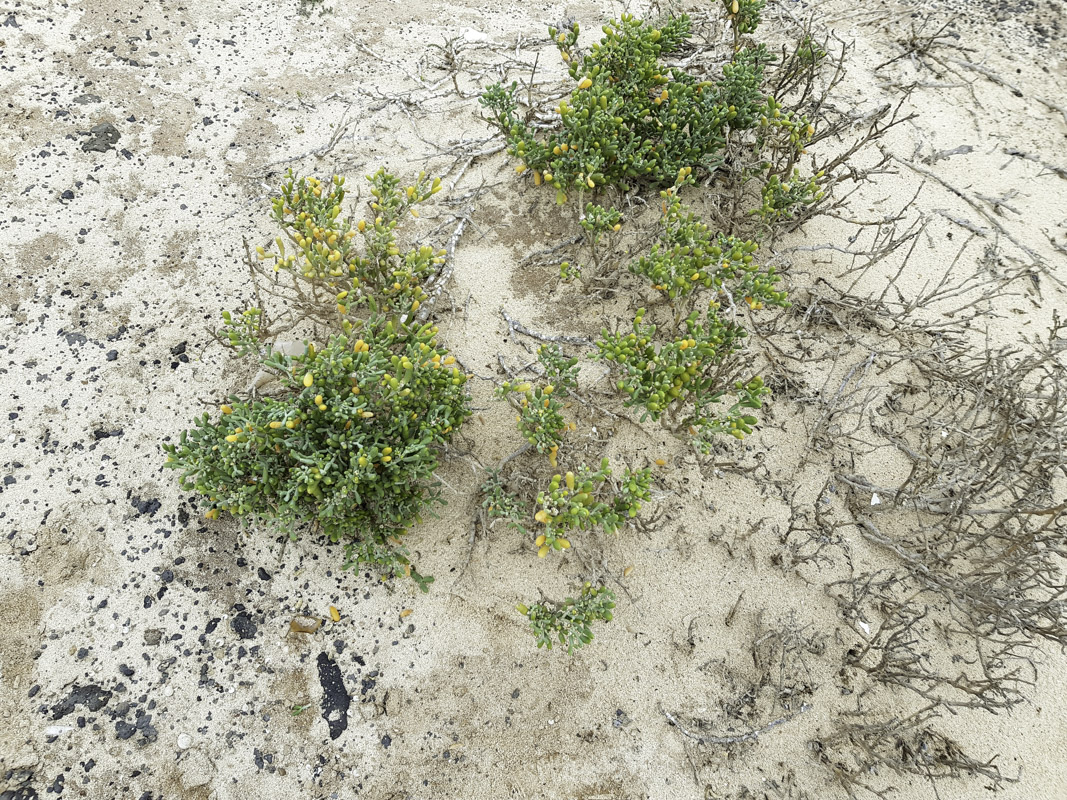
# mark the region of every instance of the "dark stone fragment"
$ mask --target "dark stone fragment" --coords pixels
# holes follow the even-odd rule
[[[124,663],[119,665],[119,670],[122,675],[126,677],[132,677],[136,671]]]
[[[171,583],[174,579],[174,574],[172,570],[168,569],[162,572],[160,576],[161,580],[165,583]]]
[[[87,707],[91,711],[96,712],[103,708],[112,698],[112,692],[94,684],[81,687],[75,686],[69,695],[63,700],[51,707],[52,718],[58,720],[70,713],[79,705]]]
[[[254,637],[257,631],[257,627],[248,613],[242,612],[235,617],[231,622],[231,627],[238,635],[242,639],[250,639]]]
[[[220,618],[212,618],[207,624],[205,628],[205,633],[209,634],[213,633],[216,629],[220,621]]]
[[[141,515],[151,515],[157,512],[161,507],[161,502],[154,498],[143,500],[135,494],[131,499],[131,504]]]
[[[105,430],[101,429],[93,432],[94,439],[98,441],[103,439],[115,437],[120,437],[124,435],[124,428],[118,428],[111,430]]]
[[[107,361],[112,362],[118,360],[118,351],[113,349],[109,351],[106,355]]]
[[[262,567],[259,567],[257,573],[260,579],[265,581],[271,579],[271,575]]]
[[[320,682],[323,690],[322,715],[328,725],[331,739],[336,740],[346,730],[348,723],[347,713],[351,703],[351,698],[345,688],[341,671],[337,664],[325,652],[318,654],[317,663]]]
[[[177,356],[182,354],[186,352],[187,343],[188,342],[184,341],[173,347],[170,350],[171,355]]]
[[[89,138],[82,145],[83,151],[90,152],[105,152],[110,149],[113,149],[120,137],[119,131],[111,123],[102,123],[93,127],[90,132]]]
[[[388,749],[392,742],[391,736],[389,734],[385,734],[381,740],[382,747]]]
[[[116,734],[120,740],[128,740],[135,734],[137,730],[135,726],[120,720],[116,722]]]

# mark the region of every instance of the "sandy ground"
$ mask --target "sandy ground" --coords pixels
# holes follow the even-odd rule
[[[546,23],[570,15],[592,31],[623,7],[608,3],[326,2],[326,7],[283,0],[237,0],[189,5],[30,0],[0,6],[0,190],[0,377],[7,414],[0,449],[0,796],[118,798],[699,798],[843,796],[808,746],[850,707],[839,658],[858,634],[842,622],[824,588],[842,566],[793,571],[775,563],[791,510],[760,476],[791,482],[810,500],[826,480],[818,464],[796,471],[810,440],[811,409],[782,401],[758,435],[718,456],[740,469],[707,470],[659,428],[607,430],[607,455],[641,464],[663,457],[655,505],[665,515],[647,530],[585,542],[620,593],[618,616],[579,654],[537,651],[513,605],[543,592],[560,598],[585,574],[578,558],[541,561],[501,526],[469,545],[477,478],[462,458],[443,465],[448,506],[411,539],[422,569],[438,579],[429,594],[340,570],[340,552],[206,520],[162,466],[160,442],[249,380],[209,337],[222,312],[255,302],[241,241],[269,241],[266,196],[288,166],[322,175],[449,168],[430,144],[489,136],[472,94],[521,37],[540,38]],[[818,18],[855,46],[852,76],[837,102],[876,107],[907,82],[921,82],[906,107],[920,114],[883,144],[953,186],[1004,200],[996,218],[1066,280],[1067,177],[1004,151],[1008,147],[1067,168],[1067,51],[1062,4],[937,1],[913,6],[822,3]],[[455,193],[491,180],[460,248],[442,335],[473,373],[495,376],[498,352],[517,365],[526,355],[497,312],[500,308],[540,330],[585,333],[598,329],[605,313],[584,315],[575,290],[554,288],[551,269],[517,267],[524,255],[569,233],[574,219],[521,183],[499,155],[476,163]],[[1008,713],[943,715],[940,728],[1011,777],[1002,798],[1067,797],[1067,658],[1046,648],[1027,702]],[[986,231],[974,248],[1000,240],[972,206],[931,177],[899,164],[851,200],[856,218],[898,211],[925,181],[911,211],[931,216],[900,285],[918,288],[949,266],[968,233],[951,215]],[[752,670],[751,645],[763,627],[791,620],[813,641],[797,673],[805,712],[752,741],[732,747],[696,746],[666,721],[663,711],[709,719],[713,736],[757,728],[786,711],[758,696],[739,717],[724,714]],[[981,329],[1001,343],[1045,328],[1065,299],[1062,287],[1048,278],[990,306]],[[967,81],[909,57],[876,72],[921,21],[954,14],[959,49],[942,53],[987,70],[959,67]],[[788,239],[796,283],[833,279],[849,261],[842,253],[801,249],[850,236],[848,222],[824,219]],[[487,382],[475,381],[476,414],[464,441],[486,464],[513,450],[515,434]],[[331,739],[323,687],[337,674],[350,701],[345,732]],[[445,77],[439,45],[454,37],[462,50],[457,95],[424,89]],[[940,798],[976,798],[989,794],[981,777],[939,783]],[[290,618],[303,611],[328,620],[314,636],[288,634]],[[889,715],[917,707],[916,699],[886,690],[872,702]],[[934,797],[928,783],[889,775],[904,797]],[[871,460],[868,476],[886,480],[895,465]],[[425,100],[420,110],[390,99],[403,91]],[[855,561],[878,559],[857,540],[850,550]]]

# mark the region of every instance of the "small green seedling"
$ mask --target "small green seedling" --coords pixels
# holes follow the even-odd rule
[[[516,609],[528,618],[531,629],[536,639],[538,648],[545,647],[550,650],[556,642],[567,647],[569,654],[593,640],[594,636],[590,626],[597,621],[611,621],[616,598],[611,590],[603,586],[596,587],[586,581],[577,600],[568,596],[562,603],[539,603],[529,606],[520,603]]]

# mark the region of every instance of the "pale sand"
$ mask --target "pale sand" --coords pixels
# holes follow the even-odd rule
[[[340,553],[307,540],[287,545],[263,533],[245,537],[230,519],[206,524],[162,464],[159,443],[250,379],[208,336],[222,312],[254,302],[240,242],[273,238],[265,200],[286,167],[358,179],[383,164],[400,173],[448,168],[426,142],[485,138],[470,75],[504,59],[518,36],[541,40],[547,22],[569,15],[593,33],[619,4],[352,3],[335,0],[324,17],[286,0],[191,4],[162,11],[154,4],[33,1],[0,9],[0,186],[9,203],[0,221],[0,375],[11,418],[0,445],[4,482],[0,505],[0,792],[64,787],[64,796],[154,798],[677,798],[802,797],[766,789],[789,774],[810,797],[843,797],[807,747],[853,705],[837,673],[844,650],[862,639],[840,619],[823,585],[846,574],[844,564],[785,571],[772,563],[791,512],[769,480],[784,481],[810,505],[833,469],[818,460],[797,473],[819,407],[782,401],[746,445],[725,445],[719,459],[761,470],[702,474],[683,446],[653,426],[617,425],[606,454],[641,464],[666,457],[655,505],[669,515],[647,532],[584,538],[578,546],[621,584],[616,618],[578,655],[536,650],[514,603],[567,594],[584,573],[578,558],[543,560],[501,524],[475,543],[465,574],[477,476],[463,459],[441,467],[448,506],[410,537],[422,571],[437,576],[430,594],[339,571]],[[1011,147],[1067,168],[1067,118],[1037,98],[1063,104],[1067,82],[1062,10],[1040,8],[996,24],[985,3],[966,3],[955,29],[970,52],[938,51],[983,66],[1021,90],[1022,98],[972,69],[960,68],[973,89],[904,60],[875,74],[871,69],[902,52],[889,38],[908,34],[909,9],[887,4],[868,11],[837,1],[821,3],[819,18],[856,45],[851,76],[835,102],[872,108],[895,97],[879,80],[926,81],[907,104],[920,116],[887,136],[884,147],[959,188],[993,197],[1013,192],[997,220],[1067,280],[1067,259],[1047,242],[1067,237],[1067,180],[1002,151]],[[573,214],[518,179],[500,154],[472,166],[458,192],[491,180],[458,251],[450,298],[439,314],[444,338],[473,373],[495,377],[498,352],[516,366],[529,360],[497,312],[501,307],[538,331],[590,334],[610,311],[582,314],[572,289],[557,289],[550,267],[516,270],[522,256],[572,234]],[[980,759],[993,756],[1013,782],[1001,798],[1067,797],[1067,659],[1046,647],[1029,701],[1009,713],[944,715],[935,725]],[[758,696],[751,720],[729,720],[721,709],[754,670],[749,650],[760,614],[768,624],[789,616],[825,637],[824,652],[806,658],[809,711],[742,746],[697,748],[660,711],[709,719],[711,735],[733,735],[769,722],[770,696]],[[910,211],[932,214],[898,286],[914,292],[950,265],[968,233],[935,210],[990,228],[963,200],[930,179]],[[997,303],[982,321],[994,343],[1042,332],[1064,300],[1062,288],[1047,279]],[[502,457],[517,445],[510,413],[475,379],[475,415],[465,441],[485,464]],[[864,220],[896,212],[925,178],[900,165],[852,197],[851,213]],[[376,99],[444,79],[437,42],[464,41],[460,88],[473,97],[430,97],[423,113]],[[347,732],[333,741],[322,717],[319,654],[335,659],[352,699]],[[800,289],[849,265],[841,253],[794,251],[789,282]],[[843,243],[853,227],[820,219],[780,247]],[[331,604],[343,615],[311,637],[286,637],[290,618],[300,610],[326,618]],[[874,712],[903,715],[923,705],[912,695],[884,690],[873,695]],[[808,385],[831,393],[854,363],[813,365]],[[91,127],[112,123],[121,137],[108,152],[83,152]],[[939,782],[941,798],[984,798],[983,779]],[[870,457],[856,468],[874,482],[899,480],[899,463]],[[924,781],[882,775],[906,797],[933,797]],[[857,569],[886,558],[847,533]],[[542,48],[539,71],[547,79],[563,76],[552,47]],[[246,641],[230,625],[242,608],[257,628]],[[916,4],[915,14],[944,16],[955,3]],[[893,261],[855,290],[880,291]],[[962,145],[974,149],[924,165],[921,158]],[[346,132],[323,159],[314,157],[343,123]],[[959,261],[970,271],[989,233]],[[63,713],[76,686],[82,705]]]

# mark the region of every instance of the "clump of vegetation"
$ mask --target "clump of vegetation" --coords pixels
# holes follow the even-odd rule
[[[684,47],[692,25],[685,14],[653,25],[627,14],[603,27],[605,36],[585,54],[578,49],[579,26],[576,22],[569,31],[548,30],[577,85],[569,98],[558,103],[559,128],[543,135],[517,113],[516,84],[488,86],[481,99],[492,124],[505,135],[509,153],[521,161],[517,172],[532,171],[534,183],[554,187],[559,204],[565,203],[570,192],[594,191],[609,185],[627,191],[634,187],[671,185],[682,168],[693,168],[705,176],[727,167],[729,147],[740,139],[751,154],[745,177],[778,175],[785,165],[787,175],[815,132],[807,117],[786,111],[764,89],[766,67],[778,58],[761,44],[742,46],[742,36],[755,31],[763,3],[757,0],[729,0],[725,4],[735,35],[735,52],[718,80],[704,80],[679,68],[666,66],[661,60]]]
[[[617,489],[611,489],[609,479],[612,474],[608,458],[603,458],[598,470],[594,471],[585,466],[579,467],[577,473],[568,470],[565,475],[555,474],[550,480],[548,490],[540,492],[536,502],[540,508],[535,515],[535,520],[545,526],[544,532],[535,538],[539,557],[546,557],[551,550],[570,549],[572,543],[564,536],[573,530],[583,530],[599,527],[609,533],[615,533],[628,520],[636,517],[644,501],[650,499],[651,470],[647,468],[634,471],[627,468]]]
[[[496,389],[496,397],[507,400],[517,412],[516,422],[524,439],[540,453],[547,453],[553,465],[564,433],[571,427],[562,414],[563,400],[576,388],[579,369],[577,357],[565,358],[556,344],[540,346],[537,356],[543,370],[542,380],[537,386],[525,381],[520,383],[504,382]]]
[[[612,619],[616,596],[611,590],[604,586],[593,586],[591,582],[585,582],[577,599],[568,597],[561,603],[538,603],[528,607],[521,603],[516,609],[529,619],[530,627],[536,639],[538,648],[545,647],[550,650],[556,642],[567,647],[569,653],[591,642],[594,637],[590,626],[597,621],[608,621]]]
[[[626,395],[624,406],[643,406],[642,419],[659,420],[672,431],[689,433],[697,447],[706,452],[716,434],[726,433],[740,439],[751,432],[758,421],[750,412],[762,408],[764,397],[770,393],[759,376],[732,384],[722,378],[729,356],[737,350],[745,332],[737,323],[722,320],[710,307],[704,321],[696,311],[685,320],[685,329],[681,337],[656,343],[656,326],[643,324],[645,310],[639,310],[630,333],[611,333],[604,329],[597,345],[600,357],[609,362],[618,378],[616,387]],[[731,391],[736,400],[724,413],[717,413],[715,408]]]
[[[755,311],[766,304],[785,307],[790,306],[786,293],[776,287],[782,278],[773,267],[763,268],[754,259],[759,246],[755,241],[722,234],[713,235],[708,226],[681,201],[680,190],[692,182],[691,168],[682,168],[674,186],[660,193],[663,206],[660,231],[648,254],[630,263],[629,270],[633,273],[645,277],[655,290],[671,301],[683,299],[703,289],[714,290],[716,303],[731,306],[742,299]]]
[[[675,310],[674,333],[657,337],[660,326],[645,323],[646,309],[638,309],[629,332],[603,330],[596,344],[598,357],[609,363],[616,377],[616,387],[625,395],[624,406],[642,406],[642,418],[660,422],[675,433],[689,433],[698,449],[708,453],[715,436],[726,433],[739,439],[752,432],[758,421],[752,412],[761,409],[768,391],[760,377],[737,379],[742,366],[736,357],[747,335],[735,308],[741,298],[753,313],[769,305],[788,307],[787,293],[778,288],[780,277],[773,268],[762,269],[755,261],[756,243],[722,235],[713,236],[707,226],[681,203],[677,191],[692,180],[690,168],[680,170],[675,186],[660,193],[664,203],[662,229],[649,254],[631,262],[629,270],[646,278]],[[695,310],[679,320],[687,303],[706,290],[715,293],[703,312]],[[717,411],[728,394],[735,399],[724,411]]]
[[[287,253],[282,237],[276,238],[277,252],[256,248],[260,258],[274,261],[276,271],[285,269],[305,280],[335,294],[337,312],[343,316],[364,303],[374,312],[410,315],[428,298],[423,286],[445,259],[446,252],[424,245],[402,252],[396,231],[407,215],[418,216],[417,207],[441,190],[440,179],[428,179],[423,172],[411,185],[404,187],[398,178],[382,169],[370,177],[373,218],[354,223],[342,215],[342,203],[345,197],[344,178],[336,175],[329,183],[310,177],[297,177],[290,171],[278,197],[272,201],[273,216],[296,252]],[[358,246],[357,236],[362,239],[363,247]]]
[[[164,445],[168,467],[181,471],[181,487],[205,497],[208,519],[223,513],[278,526],[295,538],[304,525],[345,546],[347,567],[366,563],[388,576],[410,575],[424,591],[432,580],[414,570],[402,538],[425,510],[440,500],[433,475],[441,452],[471,412],[465,386],[468,378],[437,340],[437,327],[411,318],[418,307],[422,284],[438,257],[429,247],[416,247],[401,257],[395,233],[402,213],[433,194],[439,184],[421,179],[402,192],[396,179],[381,170],[370,178],[377,217],[372,224],[339,222],[344,181],[340,177],[327,184],[312,178],[289,178],[273,204],[277,220],[291,224],[286,233],[299,250],[288,256],[280,236],[277,254],[260,256],[276,260],[276,268],[302,270],[303,278],[337,290],[338,329],[319,347],[309,341],[296,356],[262,343],[261,310],[254,307],[235,316],[226,311],[219,340],[255,362],[280,385],[272,397],[229,397],[217,419],[206,413],[176,443]],[[360,254],[351,242],[361,232],[367,247]],[[365,303],[369,313],[360,318],[350,313]]]
[[[489,469],[487,478],[480,487],[480,491],[484,499],[482,507],[490,519],[502,519],[507,520],[507,526],[526,534],[527,530],[523,523],[528,515],[528,505],[520,498],[508,492],[498,470]]]

